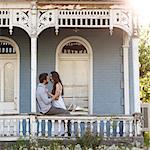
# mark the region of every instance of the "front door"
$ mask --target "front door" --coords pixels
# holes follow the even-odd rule
[[[5,42],[0,42],[0,114],[4,114],[17,113],[19,112],[18,107],[18,94],[19,90],[18,77],[18,72],[17,74],[18,69],[17,66],[18,66],[17,62],[16,53],[17,52],[11,51],[11,47],[13,51],[14,49],[12,46]]]
[[[76,111],[78,111],[88,113],[88,109],[89,93],[89,80],[88,82],[89,76],[89,70],[90,72],[89,65],[88,52],[84,46],[77,42],[70,42],[72,43],[67,43],[63,48],[59,57],[59,63],[58,68],[60,75],[62,81],[64,86],[64,98],[65,102],[68,107],[72,104],[73,104],[73,107],[76,107]]]

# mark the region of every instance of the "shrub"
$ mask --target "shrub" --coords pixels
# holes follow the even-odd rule
[[[150,132],[145,132],[144,135],[144,144],[146,147],[150,147]]]
[[[87,130],[83,136],[79,137],[77,137],[77,144],[80,144],[83,149],[90,148],[96,149],[97,146],[99,146],[102,140],[102,137],[101,137],[97,135],[95,135],[88,130]]]

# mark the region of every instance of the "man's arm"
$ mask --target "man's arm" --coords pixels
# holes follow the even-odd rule
[[[47,92],[46,94],[45,89],[41,88],[40,92],[40,96],[42,100],[46,105],[50,104],[52,100],[49,98],[48,97]]]

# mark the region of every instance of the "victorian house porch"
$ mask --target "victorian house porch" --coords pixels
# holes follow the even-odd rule
[[[58,122],[58,133],[61,129],[61,122],[64,121],[66,134],[63,138],[68,137],[67,130],[67,124],[69,119],[71,123],[71,138],[82,135],[89,128],[91,132],[106,137],[130,137],[135,138],[141,135],[141,118],[137,116],[140,111],[139,94],[138,49],[138,27],[137,16],[127,2],[122,0],[93,0],[92,2],[87,0],[76,1],[66,0],[68,1],[56,0],[51,1],[45,0],[25,0],[11,1],[8,0],[4,1],[0,1],[0,140],[15,140],[21,137],[29,138],[30,136],[40,138],[55,138],[55,122]],[[58,71],[64,84],[65,95],[64,100],[68,108],[72,106],[71,116],[45,116],[39,115],[36,105],[36,88],[38,81],[38,75],[43,72],[49,72],[53,70]]]

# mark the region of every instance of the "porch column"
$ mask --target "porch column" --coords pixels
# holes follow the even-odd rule
[[[125,32],[123,35],[123,47],[122,45],[123,49],[123,61],[124,75],[123,73],[124,81],[124,112],[126,115],[130,114],[130,109],[129,105],[130,107],[129,96],[129,60],[128,56],[129,46],[129,37]]]
[[[30,35],[31,39],[31,112],[36,112],[36,92],[37,76],[37,36],[38,38],[37,33],[37,15],[38,17],[37,10],[37,6],[36,2],[38,1],[32,1],[31,4],[31,37]]]
[[[133,72],[133,77],[132,75],[133,81],[133,92],[134,106],[134,110],[132,111],[136,112],[140,112],[140,94],[139,81],[140,83],[139,78],[139,58],[138,45],[138,41],[139,41],[138,37],[132,37],[132,56]]]
[[[31,112],[36,112],[36,91],[37,75],[37,37],[31,37]]]

